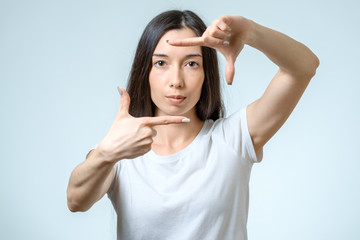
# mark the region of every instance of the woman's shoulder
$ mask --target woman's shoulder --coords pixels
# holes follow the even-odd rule
[[[208,121],[215,127],[220,127],[225,124],[234,124],[239,123],[239,124],[244,120],[246,120],[246,107],[239,109],[232,113],[228,116],[223,117],[216,120],[217,121],[211,120],[206,120]]]

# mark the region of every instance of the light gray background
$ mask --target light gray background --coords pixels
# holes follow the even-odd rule
[[[107,131],[116,113],[119,103],[119,96],[115,86],[125,86],[137,42],[144,27],[156,14],[169,9],[190,9],[196,11],[208,25],[221,14],[242,15],[287,34],[310,47],[319,57],[321,63],[319,69],[289,120],[264,149],[264,161],[254,166],[252,173],[248,230],[249,240],[278,239],[354,240],[360,239],[359,148],[359,68],[359,3],[354,0],[334,1],[330,0],[312,1],[297,0],[207,1],[181,0],[183,1],[72,1],[68,0],[48,1],[10,1],[0,0],[0,101],[1,107],[0,128],[0,239],[116,239],[115,216],[110,201],[105,197],[86,213],[71,213],[66,207],[66,189],[69,176],[73,168],[83,160],[88,150],[100,141]],[[222,85],[228,114],[246,105],[260,97],[277,69],[263,54],[247,46],[238,59],[235,78],[233,86]]]

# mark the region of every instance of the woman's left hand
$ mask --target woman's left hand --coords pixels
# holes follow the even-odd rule
[[[181,40],[171,39],[167,42],[171,45],[176,46],[205,46],[213,48],[217,50],[222,53],[226,60],[226,65],[225,74],[226,80],[228,84],[232,84],[235,71],[234,65],[237,58],[244,46],[248,41],[250,37],[252,28],[252,21],[243,17],[239,16],[232,16],[224,15],[212,22],[212,23],[206,30],[201,37],[188,38]]]

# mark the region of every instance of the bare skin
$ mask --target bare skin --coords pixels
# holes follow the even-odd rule
[[[131,159],[144,154],[151,150],[151,146],[153,142],[153,137],[156,133],[153,126],[175,124],[183,125],[188,124],[189,119],[181,116],[171,116],[151,117],[135,118],[130,115],[128,111],[129,110],[130,98],[127,92],[123,89],[119,89],[122,95],[121,100],[120,107],[116,117],[108,133],[100,143],[97,148],[91,151],[86,160],[75,168],[70,177],[67,193],[68,202],[68,206],[71,211],[86,211],[97,201],[102,198],[109,188],[114,176],[114,164],[122,159]]]
[[[181,48],[169,45],[166,40],[174,38],[179,39],[185,39],[191,37],[196,37],[195,33],[189,28],[178,30],[172,30],[165,33],[158,43],[153,54],[153,66],[149,75],[149,81],[151,92],[151,97],[156,107],[155,116],[179,115],[188,117],[192,121],[188,124],[179,125],[155,126],[154,129],[158,132],[152,145],[152,150],[159,155],[169,155],[182,149],[192,142],[202,127],[203,123],[197,116],[195,106],[201,96],[201,91],[205,76],[203,66],[202,52],[200,46],[192,46]]]
[[[254,145],[255,150],[257,153],[280,128],[288,118],[298,102],[313,76],[314,76],[319,65],[319,60],[306,46],[287,36],[274,30],[267,28],[241,16],[230,16],[224,15],[215,20],[212,24],[201,37],[190,38],[183,40],[170,39],[169,44],[176,46],[196,46],[200,45],[214,48],[223,54],[226,60],[226,80],[228,84],[232,84],[235,71],[234,64],[245,44],[257,49],[265,54],[279,69],[262,96],[247,107],[247,118],[249,131]]]

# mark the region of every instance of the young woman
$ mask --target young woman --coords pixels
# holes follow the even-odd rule
[[[248,19],[238,16],[221,16],[207,28],[198,16],[189,11],[168,11],[157,16],[147,26],[139,42],[132,69],[127,90],[119,89],[121,99],[119,111],[108,133],[95,149],[90,152],[85,161],[75,168],[70,178],[67,193],[69,210],[74,211],[86,211],[107,193],[118,215],[118,239],[247,239],[248,187],[250,173],[253,163],[261,161],[263,146],[279,129],[290,115],[314,74],[319,64],[317,57],[304,45],[283,34],[262,26]],[[226,60],[226,82],[231,85],[234,74],[234,63],[245,44],[260,50],[280,68],[261,97],[243,109],[226,118],[223,115],[216,50],[222,53]]]

